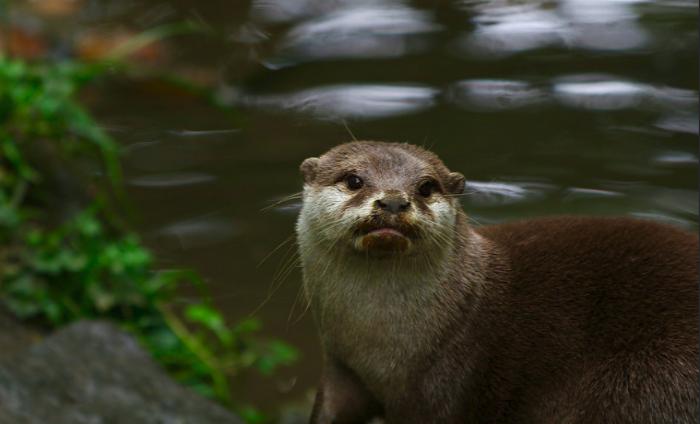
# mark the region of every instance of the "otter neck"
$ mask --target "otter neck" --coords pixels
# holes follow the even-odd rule
[[[312,306],[326,353],[342,360],[357,372],[377,397],[387,400],[392,396],[390,388],[409,380],[406,363],[422,361],[446,327],[464,313],[463,299],[476,302],[482,281],[483,240],[467,228],[461,216],[457,221],[453,239],[438,252],[410,258],[399,258],[376,260],[309,249],[302,252],[306,293]]]

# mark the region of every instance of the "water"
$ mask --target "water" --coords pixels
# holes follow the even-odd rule
[[[697,230],[698,216],[698,74],[697,1],[588,0],[531,1],[259,0],[235,2],[180,0],[154,2],[85,0],[77,14],[52,19],[57,46],[74,45],[87,27],[95,34],[141,30],[165,23],[190,20],[206,27],[209,32],[184,35],[162,42],[148,60],[214,88],[216,100],[237,110],[232,114],[177,89],[144,77],[96,88],[85,96],[104,124],[123,145],[128,188],[138,214],[137,228],[165,266],[191,266],[200,270],[211,284],[217,303],[233,322],[257,310],[269,335],[285,338],[304,352],[298,364],[271,379],[246,374],[236,385],[238,391],[267,409],[303,397],[318,379],[320,355],[312,321],[299,300],[300,274],[294,267],[286,276],[285,259],[294,253],[293,241],[266,256],[292,235],[298,203],[267,207],[302,188],[297,166],[304,160],[350,138],[401,141],[427,146],[467,177],[469,195],[462,201],[469,215],[482,224],[548,214],[610,214],[643,217]],[[31,12],[21,7],[15,19],[31,22]],[[72,54],[66,47],[56,54]]]

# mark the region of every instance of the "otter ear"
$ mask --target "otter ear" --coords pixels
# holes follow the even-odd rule
[[[465,177],[461,173],[457,172],[452,172],[448,174],[447,181],[447,188],[450,193],[455,194],[463,194],[465,187]]]
[[[304,183],[311,183],[315,179],[319,162],[319,159],[315,157],[311,157],[304,160],[300,166],[300,171],[303,177]]]

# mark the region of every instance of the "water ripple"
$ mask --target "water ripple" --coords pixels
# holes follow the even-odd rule
[[[415,113],[429,108],[434,105],[438,90],[429,87],[416,85],[336,85],[310,89],[288,95],[240,95],[233,101],[244,106],[268,109],[290,110],[311,115],[319,119],[338,121],[348,118],[357,119],[374,119]]]
[[[564,105],[586,109],[601,110],[615,110],[640,107],[651,109],[659,109],[696,108],[698,96],[696,91],[669,87],[659,87],[648,84],[622,79],[614,76],[593,74],[580,74],[556,78],[553,82],[553,96]]]
[[[700,132],[698,114],[682,113],[677,113],[679,114],[665,116],[659,119],[654,125],[658,128],[668,131],[693,134],[699,134]]]
[[[473,20],[476,26],[475,31],[461,40],[462,47],[468,52],[480,55],[491,56],[501,56],[523,51],[549,46],[561,43],[565,33],[565,22],[556,14],[550,11],[541,10],[532,5],[522,5],[499,7],[489,6],[481,8],[477,6],[470,9],[477,13]]]
[[[552,7],[552,3],[543,1],[534,1],[523,4],[510,4],[496,0],[487,1],[462,0],[462,8],[473,15],[472,21],[476,27],[472,33],[461,38],[460,43],[461,49],[471,54],[488,57],[500,57],[524,51],[548,47],[575,48],[586,50],[622,51],[642,48],[649,43],[650,38],[647,32],[639,23],[639,15],[632,6],[636,1],[586,0],[561,0]]]
[[[556,188],[554,185],[545,183],[529,182],[516,183],[512,182],[491,182],[467,181],[465,185],[466,189],[465,194],[465,198],[468,202],[479,205],[503,205],[539,199],[543,197],[550,191]]]
[[[215,181],[216,177],[212,175],[200,173],[169,173],[167,174],[163,174],[143,176],[129,179],[128,183],[132,186],[146,188],[167,188],[196,185]]]
[[[697,166],[698,162],[698,156],[692,153],[679,151],[667,151],[669,152],[664,152],[656,156],[653,161],[658,164],[669,166]]]
[[[300,23],[289,31],[279,45],[276,56],[265,61],[268,66],[278,68],[306,61],[343,58],[378,58],[399,57],[411,52],[422,50],[427,47],[423,39],[414,36],[437,31],[442,27],[433,21],[429,13],[405,7],[364,7],[351,7],[332,12],[312,20]]]
[[[230,129],[225,129],[203,130],[171,130],[167,131],[169,134],[180,137],[204,137],[225,135],[232,134],[240,132],[240,129],[234,128]]]
[[[577,187],[572,187],[565,190],[565,195],[563,200],[577,200],[581,199],[602,198],[621,197],[625,195],[618,191],[589,188]]]
[[[401,0],[334,0],[330,1],[326,0],[253,0],[251,4],[251,18],[255,21],[259,22],[276,23],[291,22],[300,20],[333,12],[333,11],[350,7],[360,8],[369,7],[404,7],[405,2]]]
[[[155,232],[152,236],[156,237],[160,243],[185,250],[200,248],[225,242],[229,240],[238,233],[232,222],[228,219],[222,217],[208,216],[203,217],[198,217],[177,222],[163,227]]]
[[[548,96],[546,92],[527,83],[519,81],[503,80],[466,80],[455,83],[449,91],[449,98],[457,104],[469,109],[491,111],[514,109],[543,103]]]

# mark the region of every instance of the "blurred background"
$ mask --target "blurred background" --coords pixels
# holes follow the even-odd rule
[[[429,148],[467,177],[469,195],[462,200],[467,213],[480,225],[549,214],[626,215],[662,221],[694,231],[698,229],[698,2],[693,0],[252,0],[248,1],[0,0],[1,50],[7,58],[29,64],[83,63],[100,65],[99,76],[76,92],[77,100],[118,148],[125,192],[123,222],[152,253],[152,269],[195,269],[210,292],[208,306],[230,326],[254,321],[260,335],[279,341],[274,372],[245,365],[229,375],[231,396],[260,412],[247,417],[250,422],[275,419],[279,410],[305,409],[319,374],[320,354],[312,319],[301,296],[293,233],[299,201],[284,199],[302,189],[297,167],[303,159],[355,138],[415,143]],[[198,295],[192,284],[184,283],[167,300],[177,315]],[[59,181],[53,205],[65,206],[76,189]],[[105,174],[91,169],[89,179],[103,179]]]

